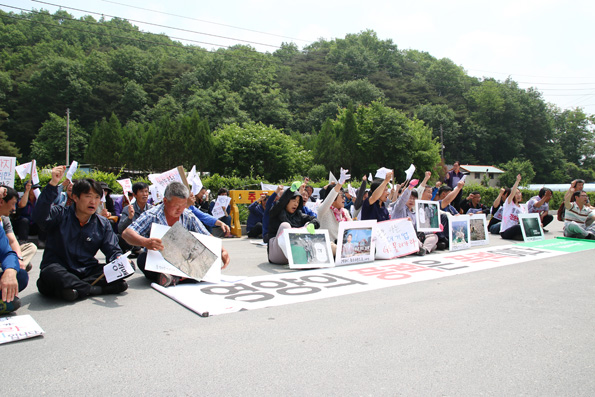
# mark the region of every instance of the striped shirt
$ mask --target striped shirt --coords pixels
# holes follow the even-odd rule
[[[571,208],[565,210],[565,226],[571,222],[575,222],[581,225],[584,225],[586,220],[588,216],[592,211],[592,209],[584,205],[582,211],[576,202],[571,202]]]
[[[164,225],[168,226],[164,211],[164,204],[160,204],[142,213],[143,214],[128,227],[140,235],[147,238],[150,236],[151,227],[153,223]],[[192,232],[197,232],[201,234],[210,235],[210,234],[203,225],[190,210],[185,209],[179,220],[184,228]]]

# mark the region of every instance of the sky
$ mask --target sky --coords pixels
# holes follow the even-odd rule
[[[20,12],[16,7],[27,11],[45,9],[53,13],[61,7],[76,17],[92,15],[95,19],[117,17],[126,19],[143,31],[165,34],[183,43],[197,45],[210,50],[237,44],[248,44],[262,52],[273,52],[284,42],[294,42],[300,48],[321,38],[329,40],[370,29],[375,31],[381,40],[391,39],[401,50],[408,49],[424,51],[437,58],[449,58],[472,76],[481,78],[488,77],[502,81],[509,77],[518,83],[521,88],[533,87],[542,92],[544,99],[562,109],[582,108],[587,114],[595,114],[595,61],[593,20],[595,16],[595,2],[583,0],[562,1],[554,0],[505,0],[495,1],[466,0],[370,1],[334,0],[289,2],[277,0],[208,1],[200,0],[84,0],[48,0],[44,2],[28,0],[1,0],[0,10]]]

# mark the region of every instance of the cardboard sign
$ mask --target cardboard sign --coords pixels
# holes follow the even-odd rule
[[[226,209],[232,199],[228,196],[218,196],[213,208],[212,212],[212,216],[218,219],[223,217],[227,215]]]
[[[370,262],[374,261],[375,253],[375,232],[377,220],[367,220],[365,221],[345,221],[339,223],[338,237],[335,263],[338,265],[346,265],[350,264]]]
[[[0,184],[6,186],[14,188],[14,182],[16,162],[16,158],[12,157],[0,156]]]
[[[193,236],[200,240],[209,250],[217,255],[218,259],[204,276],[201,281],[217,283],[221,281],[221,258],[222,240],[218,238],[208,235],[204,235],[199,233],[191,232]],[[147,250],[147,257],[145,269],[187,278],[193,278],[178,269],[165,260],[159,251]],[[162,238],[170,228],[169,226],[153,223],[150,235],[151,238]]]
[[[415,207],[417,219],[417,230],[421,232],[441,232],[440,223],[440,217],[439,204],[437,201],[421,200],[415,200]]]
[[[391,259],[411,254],[419,251],[419,242],[415,230],[411,221],[405,218],[401,218],[387,221],[378,222],[376,226],[376,250],[375,259]]]
[[[546,238],[545,237],[543,230],[541,226],[541,221],[539,213],[532,213],[528,214],[519,214],[519,223],[521,227],[523,238],[525,242],[542,240]]]
[[[482,213],[483,214],[475,214],[470,216],[470,240],[471,246],[477,246],[490,244],[489,243],[488,222],[486,218],[486,215]]]
[[[0,318],[0,344],[2,344],[24,339],[40,336],[45,332],[30,315],[17,315],[19,316],[6,317]]]
[[[316,230],[313,234],[302,228],[300,229],[286,229],[283,235],[287,249],[289,264],[289,268],[294,269],[329,268],[335,265],[329,238],[328,230]]]
[[[187,186],[188,186],[186,178],[184,172],[180,173],[180,167],[175,168],[160,174],[150,174],[148,177],[151,182],[156,188],[160,196],[163,197],[166,188],[170,183],[175,181],[180,182]]]
[[[471,248],[470,237],[470,216],[466,215],[454,216],[448,215],[449,219],[449,251],[456,251]]]
[[[104,266],[103,271],[107,282],[110,283],[116,280],[126,278],[132,275],[134,271],[128,259],[129,252],[125,253],[127,254],[122,255]]]

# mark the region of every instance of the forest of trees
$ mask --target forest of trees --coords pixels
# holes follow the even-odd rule
[[[212,51],[175,42],[164,36],[146,33],[122,19],[97,20],[89,16],[77,19],[65,11],[50,12],[0,13],[0,155],[15,155],[23,162],[35,157],[40,165],[65,162],[66,108],[70,109],[70,158],[106,169],[122,168],[149,171],[161,171],[181,164],[189,168],[195,163],[200,170],[240,176],[257,175],[271,181],[342,167],[350,169],[353,175],[361,175],[382,166],[404,170],[413,162],[419,170],[434,169],[441,161],[440,128],[443,132],[444,162],[494,165],[503,167],[528,166],[534,170],[534,182],[566,182],[573,177],[595,181],[594,116],[585,114],[580,108],[565,111],[545,102],[537,89],[521,89],[514,80],[475,79],[449,59],[437,59],[427,53],[414,50],[401,50],[390,39],[382,40],[371,30],[328,41],[322,39],[300,50],[294,43],[287,43],[273,53],[260,53],[245,45]]]

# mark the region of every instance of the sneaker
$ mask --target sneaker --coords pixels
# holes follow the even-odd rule
[[[19,298],[18,297],[14,297],[14,299],[10,302],[6,302],[2,300],[0,300],[0,314],[7,314],[15,311],[21,307],[21,302]]]
[[[25,272],[30,272],[32,269],[32,264],[30,263],[28,264],[27,265],[25,270],[27,271]]]
[[[544,234],[545,233],[549,233],[549,230],[544,228],[543,229]]]
[[[65,300],[70,302],[74,301],[78,299],[79,295],[78,291],[75,289],[63,289],[61,292],[61,298]]]
[[[125,280],[117,280],[102,287],[102,294],[118,294],[127,290],[128,286]]]
[[[417,253],[418,256],[423,256],[427,254],[427,250],[426,249],[422,247],[422,249],[421,247]]]
[[[161,273],[159,276],[158,281],[157,281],[160,286],[164,287],[175,286],[179,282],[180,278],[179,276],[175,276],[168,274]]]
[[[446,247],[446,242],[442,241],[439,241],[437,244],[437,249],[440,250],[444,250],[448,247]]]

